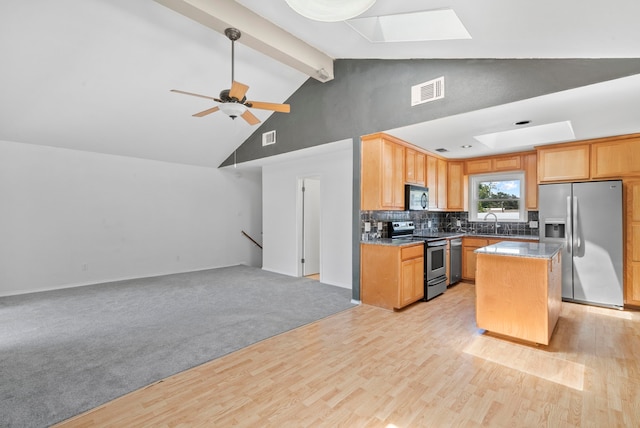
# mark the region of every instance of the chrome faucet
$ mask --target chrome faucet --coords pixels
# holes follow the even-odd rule
[[[498,219],[496,213],[490,212],[484,216],[484,220],[487,220],[487,218],[489,215],[493,215],[495,219],[494,224],[494,234],[497,234],[497,229],[498,223],[497,225]]]

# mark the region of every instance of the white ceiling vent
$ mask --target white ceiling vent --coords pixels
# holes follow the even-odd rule
[[[411,106],[415,106],[421,104],[444,98],[444,75],[442,77],[416,85],[411,88]]]
[[[262,147],[266,146],[271,145],[276,143],[276,130],[271,130],[273,131],[266,132],[262,134]]]

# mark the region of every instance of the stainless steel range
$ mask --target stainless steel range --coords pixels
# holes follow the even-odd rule
[[[425,261],[424,268],[424,300],[429,300],[445,292],[447,287],[446,265],[447,261],[446,252],[446,239],[431,235],[425,236],[414,235],[415,227],[414,223],[410,221],[396,221],[387,223],[387,233],[389,238],[396,239],[404,239],[414,241],[420,241],[424,242],[424,257]]]

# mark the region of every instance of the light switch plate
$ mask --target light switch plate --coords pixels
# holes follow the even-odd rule
[[[538,221],[530,221],[529,223],[529,227],[533,229],[538,228]]]
[[[365,222],[364,225],[364,231],[366,232],[370,232],[371,230],[371,223],[369,222]]]

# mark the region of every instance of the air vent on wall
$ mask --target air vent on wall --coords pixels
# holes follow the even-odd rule
[[[444,98],[444,75],[442,77],[416,85],[411,88],[411,106],[414,106],[435,100]]]
[[[266,132],[262,134],[262,147],[266,146],[271,145],[276,143],[276,130],[271,130],[273,131]]]

